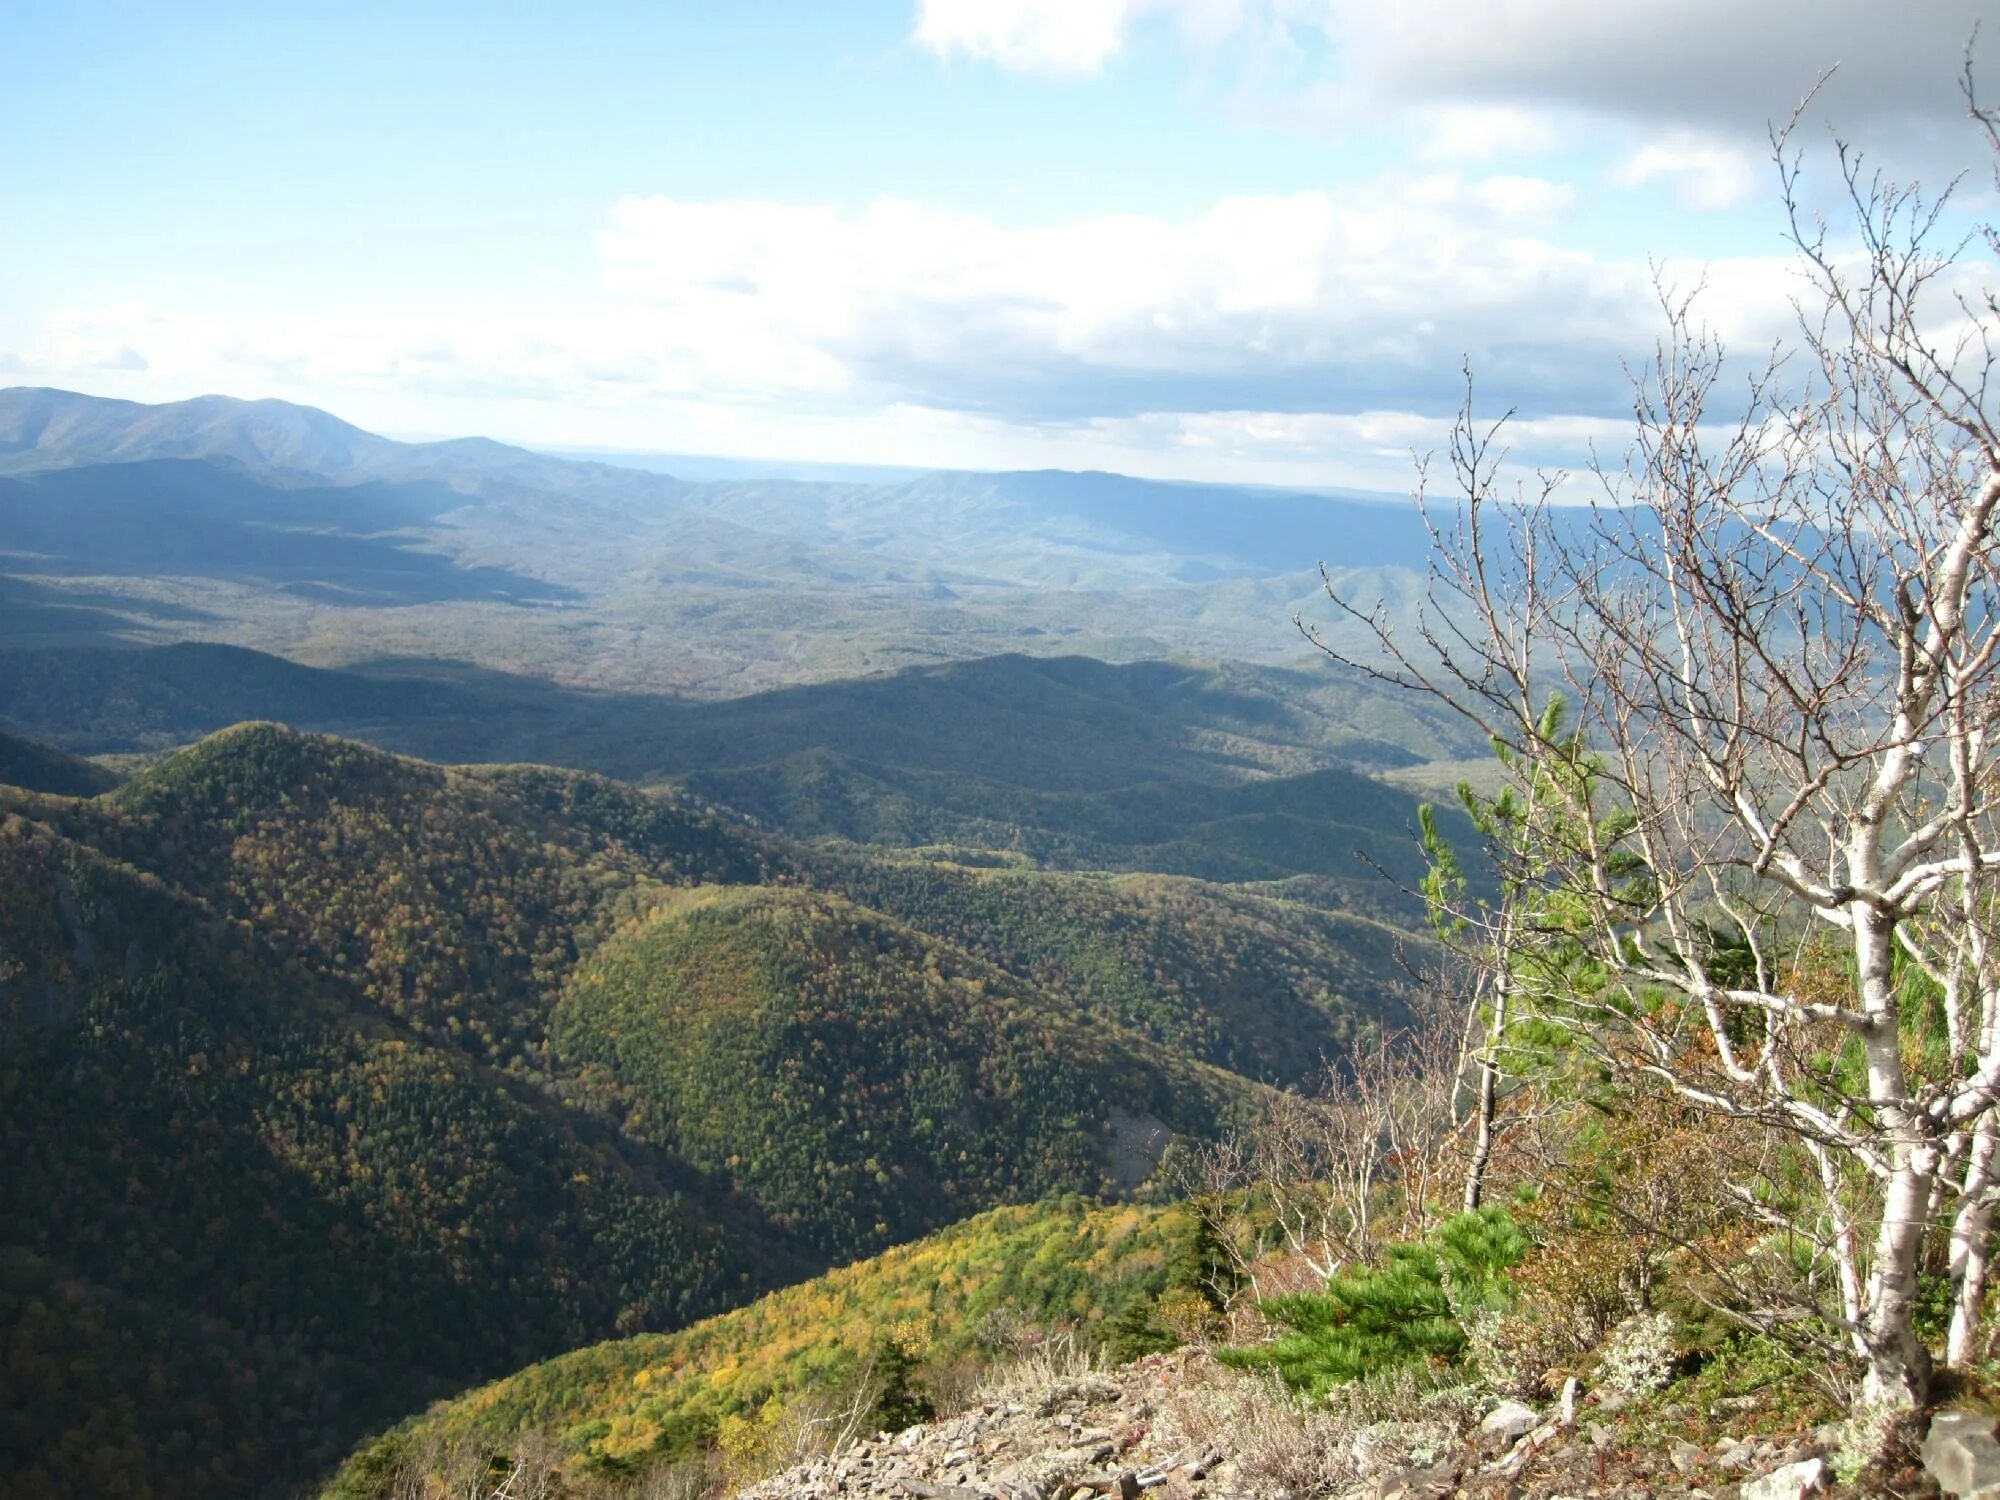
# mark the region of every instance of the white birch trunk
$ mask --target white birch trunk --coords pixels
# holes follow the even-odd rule
[[[1991,1245],[1994,1225],[1993,1180],[1996,1146],[2000,1146],[2000,1130],[1991,1114],[1980,1121],[1973,1138],[1959,1210],[1952,1223],[1949,1268],[1955,1284],[1954,1307],[1947,1340],[1946,1359],[1951,1366],[1964,1368],[1978,1357],[1978,1338],[1989,1280]]]

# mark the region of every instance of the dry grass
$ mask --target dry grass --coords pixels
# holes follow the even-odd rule
[[[1406,1373],[1345,1387],[1326,1401],[1307,1402],[1288,1389],[1273,1372],[1238,1372],[1191,1354],[1159,1417],[1168,1445],[1194,1449],[1211,1446],[1236,1460],[1242,1485],[1251,1493],[1286,1491],[1302,1495],[1340,1493],[1390,1470],[1432,1464],[1454,1451],[1481,1412],[1470,1392],[1435,1388]]]
[[[1011,1356],[984,1373],[973,1393],[975,1401],[1021,1401],[1028,1405],[1042,1402],[1048,1394],[1103,1375],[1106,1367],[1101,1352],[1084,1346],[1070,1329],[1058,1329],[1035,1341],[1019,1346]]]
[[[1359,1483],[1363,1475],[1354,1453],[1355,1429],[1326,1409],[1306,1406],[1270,1372],[1238,1373],[1204,1362],[1190,1361],[1185,1381],[1178,1382],[1158,1418],[1171,1433],[1168,1443],[1190,1450],[1211,1447],[1236,1459],[1241,1479],[1254,1491],[1288,1490],[1296,1494],[1332,1493]]]
[[[701,1500],[713,1490],[715,1477],[706,1463],[699,1459],[657,1464],[642,1476],[632,1494],[632,1500]]]

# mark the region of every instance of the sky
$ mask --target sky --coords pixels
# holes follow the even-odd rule
[[[1800,125],[1809,199],[1838,213],[1835,133],[1891,172],[1940,185],[1966,172],[1948,230],[1966,226],[1994,200],[1991,154],[1967,123],[1958,81],[1981,0],[837,0],[481,0],[286,0],[0,0],[0,381],[159,402],[207,393],[299,400],[392,435],[487,435],[532,445],[955,468],[1096,468],[1167,478],[1399,490],[1461,403],[1469,365],[1482,412],[1513,411],[1510,441],[1521,462],[1575,466],[1624,442],[1634,368],[1661,331],[1656,283],[1704,287],[1699,316],[1732,349],[1753,357],[1792,330],[1796,272],[1785,246],[1768,134],[1831,69]],[[2000,97],[2000,10],[1976,50]]]

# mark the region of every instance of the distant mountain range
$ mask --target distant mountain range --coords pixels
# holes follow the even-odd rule
[[[1072,651],[1118,660],[1184,653],[1281,661],[1304,650],[1290,617],[1313,604],[1321,559],[1371,592],[1407,599],[1428,540],[1411,507],[1395,499],[1153,482],[1100,473],[937,473],[862,482],[746,477],[687,480],[626,465],[546,455],[479,438],[403,444],[308,407],[214,396],[157,406],[23,387],[0,391],[0,633],[10,645],[217,640],[340,661],[453,643],[451,654],[512,670],[547,670],[580,685],[643,686],[709,695],[1007,650]]]
[[[350,671],[312,668],[238,648],[190,644],[148,649],[73,648],[0,652],[0,729],[90,754],[159,750],[248,719],[275,719],[445,761],[551,763],[696,791],[794,836],[903,847],[950,844],[1007,851],[1056,867],[1155,871],[1233,881],[1316,880],[1318,903],[1378,912],[1397,906],[1395,888],[1354,858],[1356,848],[1414,882],[1414,804],[1364,773],[1481,756],[1484,748],[1456,717],[1323,664],[1307,669],[1159,662],[1115,666],[1086,659],[1006,656],[695,704],[655,695],[587,692],[446,663],[390,662]]]
[[[526,483],[540,473],[545,483],[579,485],[578,472],[603,466],[541,456],[480,437],[411,444],[374,435],[319,409],[275,400],[244,400],[217,395],[164,404],[144,404],[46,388],[0,389],[0,473],[23,474],[59,469],[166,459],[196,459],[271,479],[337,483],[453,478],[507,478]]]

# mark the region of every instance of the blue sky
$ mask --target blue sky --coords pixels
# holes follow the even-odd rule
[[[1834,63],[1822,111],[1897,166],[1937,179],[1981,161],[1953,89],[1975,2],[1662,0],[1624,9],[1576,0],[1407,0],[902,0],[898,3],[247,4],[10,2],[0,14],[0,123],[15,148],[0,179],[0,379],[160,401],[210,391],[307,401],[387,432],[489,435],[531,443],[972,467],[1051,465],[1302,484],[1400,484],[1409,449],[1433,442],[1468,355],[1493,400],[1521,410],[1523,452],[1560,462],[1614,436],[1627,400],[1620,367],[1651,340],[1650,264],[1680,280],[1707,266],[1712,321],[1735,343],[1756,346],[1784,332],[1786,279],[1761,132]]]

